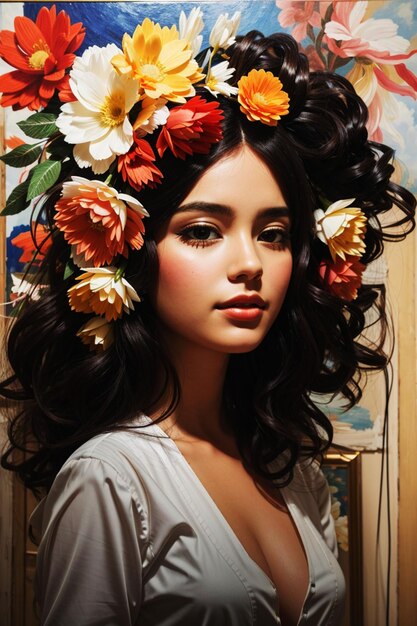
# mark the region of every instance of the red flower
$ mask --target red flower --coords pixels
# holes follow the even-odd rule
[[[71,89],[70,85],[69,80],[70,79],[69,74],[66,74],[63,80],[59,90],[58,96],[60,101],[64,103],[69,102],[73,102],[77,100]]]
[[[4,30],[0,32],[0,57],[17,69],[0,76],[0,90],[3,94],[0,100],[2,106],[11,106],[15,110],[26,108],[37,110],[45,106],[57,90],[66,84],[66,77],[65,70],[73,64],[75,57],[74,52],[80,47],[85,35],[85,29],[81,23],[71,24],[70,19],[66,12],[62,11],[57,15],[55,5],[50,10],[43,6],[37,15],[36,23],[26,17],[16,17],[14,23],[15,31]]]
[[[33,222],[32,229],[20,233],[10,241],[13,245],[23,250],[23,252],[19,259],[19,262],[24,263],[28,263],[33,262],[38,264],[44,259],[45,255],[52,245],[52,242],[49,231],[42,225],[37,225]]]
[[[175,157],[185,159],[187,155],[195,153],[207,154],[212,144],[221,141],[222,135],[221,122],[223,115],[218,102],[209,102],[196,95],[184,104],[171,109],[166,123],[162,128],[157,141],[156,147],[161,158],[168,147]]]
[[[320,264],[320,275],[329,291],[338,297],[348,301],[354,300],[357,296],[357,291],[362,283],[362,273],[365,267],[356,256],[351,256],[347,255],[345,260],[338,257],[334,263],[331,259],[324,259]]]
[[[125,154],[118,157],[118,170],[122,175],[123,180],[128,182],[130,186],[139,192],[145,185],[155,189],[156,184],[161,182],[163,175],[160,171],[154,164],[156,158],[151,146],[146,140],[138,138],[135,133],[134,137],[135,142],[129,151]]]

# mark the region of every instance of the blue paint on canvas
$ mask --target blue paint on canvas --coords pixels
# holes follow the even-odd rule
[[[348,410],[347,411],[342,408],[336,406],[332,405],[320,405],[320,409],[327,415],[337,417],[337,421],[351,424],[355,430],[361,430],[372,429],[373,423],[369,410],[361,406],[355,406]]]
[[[19,261],[19,259],[22,254],[22,249],[12,244],[12,240],[18,235],[23,232],[28,231],[28,224],[24,225],[18,225],[13,228],[10,235],[7,239],[6,245],[7,263],[8,274],[16,272],[22,272],[24,268],[24,264]]]
[[[205,1],[196,2],[175,2],[170,3],[146,2],[102,2],[88,3],[60,2],[58,8],[66,11],[73,22],[82,22],[86,28],[86,37],[82,46],[76,54],[81,54],[83,50],[92,45],[103,46],[113,42],[120,46],[124,32],[132,33],[136,25],[146,17],[158,22],[162,25],[170,26],[178,23],[179,16],[182,10],[188,15],[193,7],[201,7],[204,13],[205,31],[204,47],[208,47],[208,36],[211,29],[220,13],[229,13],[229,17],[236,11],[241,11],[242,15],[239,31],[244,33],[256,28],[267,35],[282,30],[278,22],[278,10],[274,0],[225,0],[221,2]],[[39,3],[31,2],[24,4],[24,14],[34,20],[39,10]],[[43,6],[51,7],[54,3],[42,3]]]
[[[333,487],[332,498],[340,503],[340,516],[348,515],[349,494],[348,471],[346,467],[339,467],[335,465],[329,465],[325,464],[321,467],[323,471],[330,488]]]

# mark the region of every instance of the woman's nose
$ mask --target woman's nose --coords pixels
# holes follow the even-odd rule
[[[246,281],[256,279],[261,277],[263,273],[262,263],[255,244],[251,238],[245,237],[240,237],[235,241],[232,255],[232,259],[229,268],[229,279],[234,282],[239,281]]]

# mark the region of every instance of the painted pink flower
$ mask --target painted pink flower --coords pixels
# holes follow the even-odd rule
[[[371,140],[379,142],[383,141],[383,131],[388,133],[401,145],[404,139],[394,125],[400,114],[397,100],[393,96],[393,90],[398,94],[402,86],[393,66],[361,63],[357,62],[347,76],[348,80],[353,84],[357,93],[367,105],[369,114],[367,125],[368,134]],[[417,90],[417,80],[414,76],[414,87],[410,93],[408,88],[402,95],[409,95],[415,99]],[[388,89],[388,81],[396,81],[396,89]],[[386,77],[383,81],[378,79],[382,74]]]
[[[306,38],[308,24],[320,29],[323,13],[332,2],[326,2],[291,0],[276,0],[276,6],[281,10],[278,16],[278,20],[281,26],[285,28],[295,24],[291,34],[297,41],[301,41]]]
[[[381,121],[389,129],[392,125],[389,119],[388,105],[392,110],[392,100],[390,93],[417,98],[417,76],[407,68],[404,62],[417,52],[417,49],[409,50],[410,44],[408,40],[398,35],[398,25],[389,19],[367,19],[362,22],[369,2],[361,1],[335,2],[332,18],[325,26],[326,42],[329,50],[339,57],[344,58],[355,57],[357,62],[347,76],[369,108],[368,132],[373,140],[382,140]]]
[[[393,65],[397,65],[417,52],[417,49],[406,52],[410,45],[408,40],[398,35],[398,26],[390,19],[368,19],[363,21],[368,4],[367,0],[340,2],[334,2],[334,9],[331,20],[325,26],[326,41],[330,51],[341,58],[356,57],[363,57],[370,61]],[[404,72],[404,68],[400,68],[401,76],[407,83],[407,72]]]

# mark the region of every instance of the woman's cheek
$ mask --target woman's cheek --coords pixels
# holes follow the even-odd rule
[[[200,297],[207,291],[209,282],[208,271],[208,267],[206,262],[196,263],[195,257],[189,254],[178,254],[178,252],[171,254],[166,250],[159,256],[158,299],[163,298],[170,297],[172,307],[177,304],[180,299],[184,304],[188,301],[192,301]]]
[[[185,285],[191,289],[198,288],[202,291],[207,287],[207,282],[210,268],[212,264],[208,262],[204,255],[196,248],[178,250],[176,245],[173,251],[168,248],[162,249],[159,255],[159,283],[171,289],[175,289]],[[180,245],[185,247],[185,243]]]

